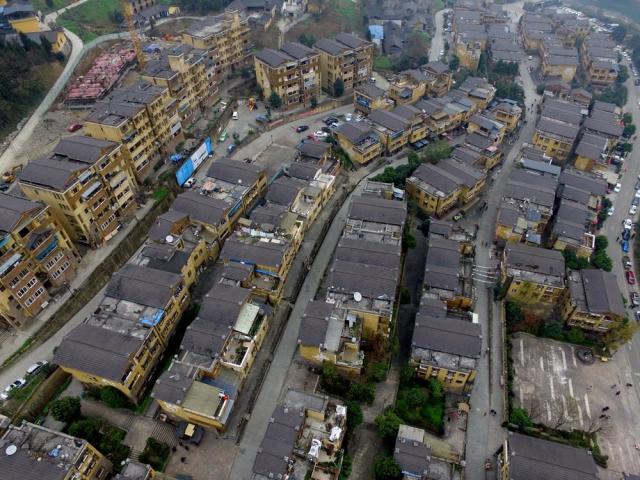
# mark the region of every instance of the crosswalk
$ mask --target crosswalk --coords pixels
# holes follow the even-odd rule
[[[477,282],[491,285],[496,283],[498,279],[496,268],[495,266],[489,266],[473,265],[472,277],[476,283]]]

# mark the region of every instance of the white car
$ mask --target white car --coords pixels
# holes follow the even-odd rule
[[[7,399],[11,391],[15,389],[22,388],[27,383],[25,379],[24,378],[20,378],[15,380],[12,384],[8,385],[0,394],[0,399],[5,400]]]
[[[234,120],[238,120],[238,112],[236,111],[234,111],[232,115],[232,119]]]
[[[630,209],[629,210],[629,214],[631,215],[635,215],[637,212],[637,208],[639,208],[635,205],[631,205]]]
[[[621,190],[621,185],[620,183],[616,183],[615,187],[614,188],[614,192],[619,193]]]
[[[345,120],[348,122],[350,122],[352,119],[353,118],[351,113],[347,113],[345,116]]]
[[[325,132],[320,130],[314,133],[314,136],[318,138],[327,138],[328,136],[329,135]]]
[[[625,229],[631,229],[633,225],[632,219],[628,218],[624,221],[624,225],[623,223]]]
[[[638,190],[636,190],[635,195],[634,193],[635,198],[640,198],[640,189]]]
[[[31,376],[36,374],[39,372],[48,365],[48,361],[44,360],[36,363],[31,366],[26,370],[26,374]]]
[[[614,207],[615,206],[611,206],[608,210],[607,214],[609,215],[607,216],[611,216],[613,215],[615,210]]]
[[[194,177],[190,177],[189,180],[188,178],[184,184],[184,188],[192,188],[196,183],[197,179]]]

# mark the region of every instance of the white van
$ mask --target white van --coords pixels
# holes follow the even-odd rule
[[[238,120],[238,112],[236,111],[234,111],[232,115],[232,119],[234,120]]]

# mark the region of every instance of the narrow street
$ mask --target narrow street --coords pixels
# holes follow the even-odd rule
[[[476,275],[476,302],[475,311],[479,315],[483,331],[483,351],[489,349],[489,353],[480,359],[477,377],[471,398],[471,407],[467,428],[467,444],[465,478],[469,480],[485,480],[485,471],[483,467],[485,459],[491,457],[499,447],[507,432],[502,427],[504,408],[504,390],[500,385],[500,378],[502,374],[503,348],[501,311],[500,303],[493,300],[493,284],[478,280]],[[487,202],[487,208],[476,221],[479,226],[476,242],[476,270],[487,271],[493,270],[497,264],[492,248],[497,211],[507,178],[513,169],[523,143],[531,141],[535,128],[535,117],[527,111],[527,123],[523,124],[500,170],[496,172],[482,198]],[[525,102],[527,110],[535,105],[539,98],[535,91],[535,86],[528,71],[526,62],[521,62],[520,75],[525,93]],[[493,416],[487,413],[493,408],[499,415]],[[511,25],[514,30],[517,24],[518,14]],[[488,313],[493,312],[490,319]]]
[[[443,33],[444,23],[444,14],[450,11],[448,9],[444,9],[437,12],[435,16],[435,23],[436,31],[434,36],[431,41],[431,44],[429,52],[429,61],[433,62],[440,60],[440,51],[444,50],[444,37]]]

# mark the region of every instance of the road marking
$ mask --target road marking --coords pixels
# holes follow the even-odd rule
[[[521,337],[520,342],[520,357],[521,365],[524,366],[524,351],[523,340]]]
[[[563,365],[564,370],[567,370],[567,365],[565,352],[563,348],[560,347],[559,346],[562,357]]]
[[[577,406],[578,418],[580,426],[583,427],[583,420],[582,409],[578,403]]]
[[[574,368],[577,368],[577,365],[575,352],[574,347],[571,347],[571,356]]]
[[[520,401],[520,405],[523,405],[524,400],[523,399],[523,390],[521,389],[519,389],[519,395]]]
[[[571,418],[568,411],[566,401],[564,395],[561,395],[561,401],[563,408],[563,413],[566,420],[570,422]]]
[[[584,396],[586,413],[589,418],[591,418],[591,416],[589,402],[587,393],[585,393]]]
[[[544,372],[544,364],[543,357],[540,357],[539,362],[540,360],[540,367],[543,372]]]
[[[555,393],[553,383],[553,378],[551,377],[549,377],[550,391],[552,400],[555,401]]]
[[[634,372],[633,374],[637,376],[640,376],[640,372]]]
[[[571,398],[575,398],[573,389],[572,380],[571,378],[568,379],[569,391]]]
[[[551,410],[548,402],[546,400],[545,403],[545,408],[547,415],[547,421],[550,422],[551,422]]]

